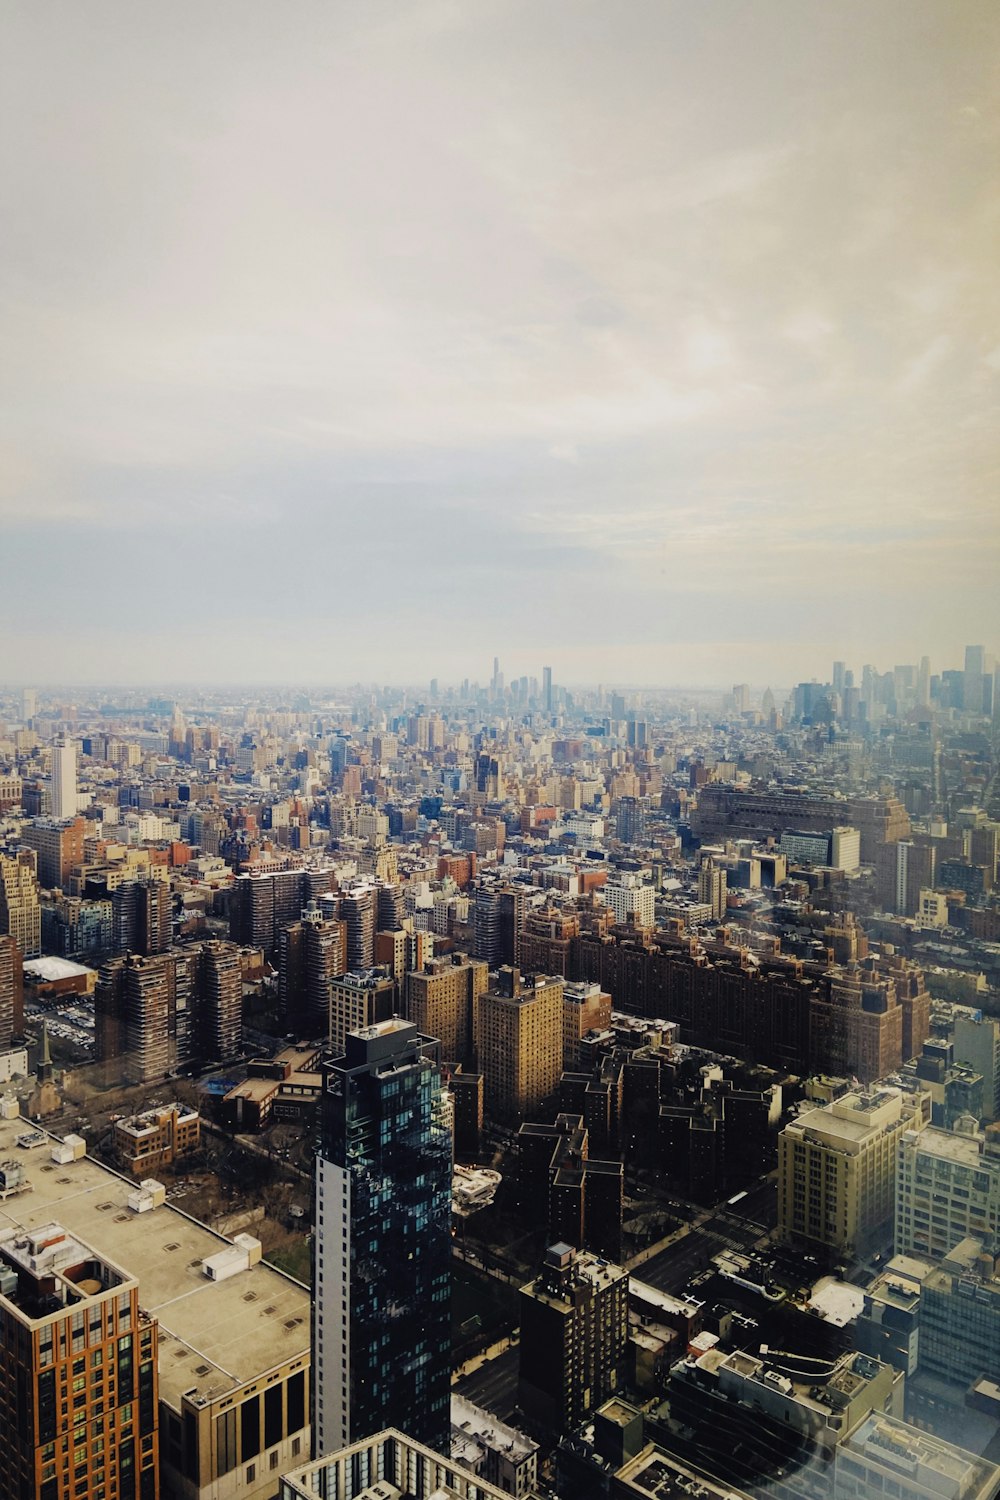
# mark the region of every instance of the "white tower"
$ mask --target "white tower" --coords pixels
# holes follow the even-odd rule
[[[71,741],[56,742],[52,750],[50,793],[51,812],[53,817],[59,820],[74,817],[78,811],[77,790],[76,745]]]

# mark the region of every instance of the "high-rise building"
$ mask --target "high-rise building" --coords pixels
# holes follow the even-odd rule
[[[219,1061],[226,1061],[238,1055],[242,1039],[242,979],[239,951],[235,944],[219,940],[203,942],[197,949],[195,981],[196,993],[196,1050],[203,1058]]]
[[[321,1142],[316,1164],[314,1314],[315,1452],[326,1454],[393,1424],[418,1441],[443,1449],[449,1438],[450,1369],[451,1143],[434,1043],[398,1017],[347,1036],[345,1056],[324,1063],[321,1105]]]
[[[169,953],[150,957],[127,955],[112,959],[101,968],[95,992],[95,1060],[110,1063],[118,1059],[121,1076],[132,1082],[147,1082],[163,1079],[167,1072],[193,1055],[194,1041],[194,959],[191,953]]]
[[[25,724],[30,724],[37,712],[37,689],[30,687],[24,687],[21,692],[21,716]]]
[[[563,989],[563,1069],[569,1071],[574,1071],[580,1067],[580,1042],[590,1031],[604,1031],[611,1025],[612,997],[595,982],[582,980],[565,983]]]
[[[157,1323],[140,1309],[138,1281],[126,1271],[53,1221],[20,1233],[11,1231],[0,1240],[0,1345],[6,1353],[0,1364],[1,1448],[5,1493],[20,1500],[59,1500],[63,1497],[113,1495],[129,1500],[159,1500],[159,1424]]]
[[[698,900],[711,907],[712,918],[716,921],[724,920],[727,907],[727,894],[728,878],[726,869],[709,856],[703,860],[698,872]]]
[[[623,796],[618,799],[616,818],[616,828],[618,839],[625,844],[642,844],[646,837],[646,811],[643,799],[631,796]]]
[[[543,668],[543,678],[542,691],[543,707],[546,713],[551,713],[553,706],[553,693],[552,670],[548,665]]]
[[[799,1244],[821,1246],[840,1255],[861,1258],[886,1247],[892,1241],[897,1149],[904,1136],[921,1137],[930,1116],[930,1095],[907,1095],[896,1089],[884,1089],[874,1094],[850,1093],[828,1105],[800,1114],[779,1135],[778,1198],[778,1229],[781,1237]]]
[[[339,917],[346,925],[346,966],[350,972],[360,972],[373,967],[378,896],[376,885],[363,882],[358,882],[347,887],[339,896]]]
[[[524,923],[526,898],[524,886],[491,883],[479,886],[475,893],[474,928],[474,942],[475,956],[485,961],[491,971],[505,964],[513,965],[519,962],[521,935]]]
[[[1000,1125],[990,1125],[985,1132],[977,1131],[974,1120],[959,1120],[952,1132],[932,1127],[917,1133],[905,1132],[900,1144],[896,1191],[895,1253],[942,1259],[962,1240],[973,1237],[982,1242],[986,1252],[995,1256],[1000,1252]]]
[[[10,1048],[13,1038],[23,1034],[23,976],[22,957],[18,946],[12,936],[0,933],[0,1053]]]
[[[542,1272],[520,1292],[521,1327],[518,1396],[519,1405],[529,1419],[553,1433],[571,1432],[624,1383],[628,1330],[628,1275],[623,1269],[602,1259],[559,1242],[546,1252]]]
[[[518,969],[506,966],[499,970],[479,1003],[478,1059],[484,1082],[486,1112],[492,1118],[512,1125],[536,1118],[544,1102],[556,1092],[563,1067],[563,979],[554,977],[522,976]]]
[[[31,850],[23,850],[12,858],[0,853],[0,933],[9,934],[24,958],[38,957],[41,952],[41,910],[39,898],[39,884],[36,874],[36,856]]]
[[[62,739],[53,746],[51,754],[50,807],[53,819],[60,820],[74,818],[78,810],[77,783],[77,750],[74,742]]]
[[[479,1003],[488,986],[489,974],[486,962],[456,953],[424,963],[421,968],[409,971],[405,977],[405,1014],[421,1033],[436,1037],[440,1043],[442,1061],[449,1063],[469,1063],[475,1058]]]
[[[279,935],[278,962],[279,997],[286,1025],[311,1038],[317,1038],[329,1032],[330,981],[346,972],[346,925],[338,919],[324,914],[326,903],[321,901],[305,908],[299,921],[283,927]]]
[[[111,891],[113,948],[116,953],[132,952],[146,956],[164,953],[170,947],[172,934],[172,895],[168,883],[157,879],[126,881]]]
[[[984,712],[984,693],[985,653],[982,645],[970,645],[965,647],[965,657],[963,683],[963,707],[966,712],[979,715]]]

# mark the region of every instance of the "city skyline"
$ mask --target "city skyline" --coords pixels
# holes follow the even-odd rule
[[[276,8],[137,12],[112,1],[95,9],[11,7],[2,67],[8,240],[0,277],[8,339],[8,455],[0,505],[5,557],[3,634],[19,643],[7,671],[26,681],[460,678],[493,651],[526,657],[541,639],[560,681],[795,682],[826,656],[899,662],[910,639],[958,666],[964,643],[995,636],[998,557],[995,413],[1000,348],[995,246],[998,117],[991,73],[1000,17],[988,3],[693,8],[636,3],[623,17],[602,6],[304,5],[291,29]]]

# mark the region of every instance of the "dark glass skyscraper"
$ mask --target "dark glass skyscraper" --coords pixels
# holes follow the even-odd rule
[[[324,1063],[320,1148],[316,1169],[314,1330],[314,1441],[317,1454],[327,1453],[391,1425],[444,1452],[449,1442],[450,1378],[451,1132],[445,1114],[436,1042],[420,1035],[414,1025],[396,1018],[347,1035],[345,1055]]]

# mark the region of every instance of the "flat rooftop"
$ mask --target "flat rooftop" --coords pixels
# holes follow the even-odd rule
[[[160,1397],[179,1412],[182,1393],[214,1399],[286,1361],[310,1356],[310,1289],[262,1262],[219,1283],[206,1278],[201,1261],[232,1245],[232,1241],[165,1204],[139,1214],[127,1208],[127,1199],[137,1186],[88,1157],[66,1164],[52,1164],[46,1151],[27,1152],[15,1147],[15,1138],[25,1132],[25,1120],[0,1121],[0,1159],[12,1157],[22,1163],[33,1190],[0,1204],[0,1228],[30,1234],[55,1221],[99,1256],[108,1255],[119,1268],[138,1281],[141,1307],[160,1323]]]

